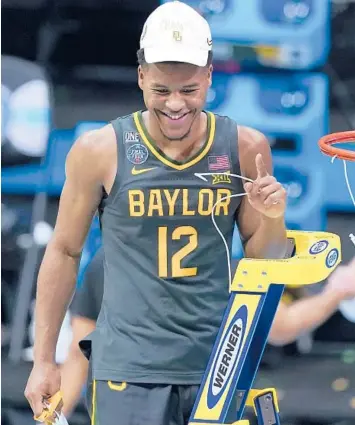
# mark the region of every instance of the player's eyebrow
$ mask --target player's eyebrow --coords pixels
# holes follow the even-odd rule
[[[197,83],[191,83],[193,84],[189,84],[182,87],[184,89],[189,89],[198,88],[199,86],[199,84]]]
[[[187,89],[198,88],[199,86],[199,84],[197,83],[192,83],[183,86],[182,89]],[[154,88],[164,89],[168,89],[170,88],[166,86],[161,84],[155,83],[153,83],[151,87]]]
[[[153,88],[161,88],[166,89],[169,87],[160,84],[154,83],[150,86]]]

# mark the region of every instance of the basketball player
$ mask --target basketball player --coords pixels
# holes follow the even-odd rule
[[[118,118],[102,129],[85,134],[75,142],[66,160],[66,180],[61,197],[56,226],[42,263],[38,278],[35,355],[34,364],[25,392],[35,415],[41,414],[44,399],[60,390],[60,371],[53,360],[59,329],[74,290],[79,259],[93,215],[99,209],[102,227],[105,278],[103,301],[96,329],[90,337],[93,377],[92,424],[108,425],[154,424],[158,425],[187,423],[229,296],[227,258],[224,243],[210,220],[213,207],[216,222],[230,249],[235,219],[244,242],[246,256],[256,258],[281,258],[285,256],[287,244],[285,222],[286,192],[273,176],[270,148],[266,138],[256,130],[237,125],[233,120],[203,110],[212,75],[212,41],[208,23],[190,7],[181,2],[170,2],[159,7],[150,15],[143,29],[139,54],[138,80],[147,110]],[[252,180],[245,182],[231,174],[242,175]],[[246,197],[229,197],[246,191]],[[210,173],[201,179],[195,174]]]

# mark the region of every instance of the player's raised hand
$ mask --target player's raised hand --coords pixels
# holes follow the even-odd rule
[[[278,182],[274,176],[269,175],[261,154],[257,154],[255,161],[257,172],[257,177],[253,183],[249,182],[245,183],[244,186],[250,205],[256,210],[265,216],[272,218],[277,218],[284,215],[286,207],[286,198],[287,196],[286,191],[282,185]]]

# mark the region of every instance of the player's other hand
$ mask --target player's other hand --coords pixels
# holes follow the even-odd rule
[[[274,176],[269,175],[260,153],[255,157],[255,161],[257,172],[257,177],[253,183],[249,182],[244,184],[244,188],[247,194],[248,199],[251,206],[260,213],[269,218],[278,218],[283,216],[285,212],[287,194],[285,188],[278,182]]]
[[[35,417],[41,416],[42,411],[45,406],[43,402],[54,395],[60,390],[61,382],[60,368],[54,363],[46,363],[42,362],[34,365],[27,383],[25,391],[25,396],[29,402]]]
[[[355,257],[346,265],[339,265],[331,275],[328,279],[328,283],[326,287],[326,291],[330,291],[339,298],[339,302],[347,299],[351,299],[355,297]]]

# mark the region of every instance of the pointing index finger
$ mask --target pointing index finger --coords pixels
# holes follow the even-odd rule
[[[258,153],[255,159],[255,161],[257,172],[257,177],[258,179],[269,175],[266,166],[260,153]]]

